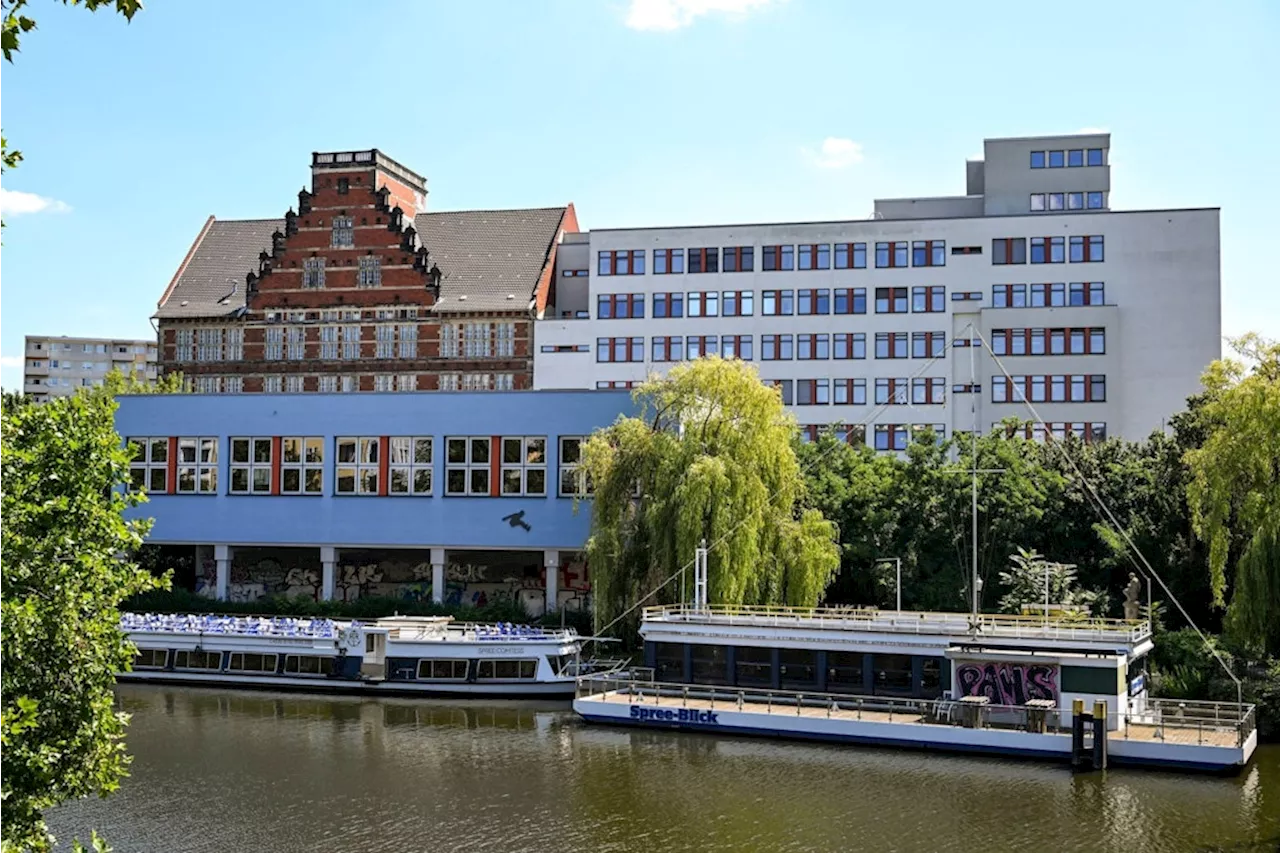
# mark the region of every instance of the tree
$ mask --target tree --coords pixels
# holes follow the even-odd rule
[[[143,498],[122,488],[128,481],[129,456],[114,428],[115,401],[103,388],[37,405],[13,405],[3,411],[0,456],[0,526],[4,549],[4,570],[0,578],[0,706],[0,738],[3,744],[0,773],[4,804],[1,834],[5,850],[48,850],[52,842],[42,816],[42,810],[69,799],[112,791],[128,764],[122,739],[125,716],[114,711],[114,673],[130,668],[133,649],[118,628],[118,605],[125,597],[163,585],[121,555],[135,553],[149,527],[149,521],[125,521],[123,511]]]
[[[594,489],[591,532],[586,551],[592,570],[596,625],[606,624],[636,602],[657,593],[663,601],[677,600],[691,585],[691,574],[682,575],[680,584],[668,583],[691,562],[701,540],[708,542],[709,601],[730,604],[782,603],[801,606],[816,606],[839,564],[835,527],[807,503],[803,476],[792,444],[797,424],[784,410],[778,390],[763,386],[753,365],[711,357],[676,366],[666,378],[652,378],[634,392],[641,415],[623,418],[592,436],[583,447],[583,466]]]
[[[1240,359],[1222,359],[1211,364],[1201,380],[1206,392],[1201,421],[1207,432],[1202,446],[1186,455],[1193,475],[1187,493],[1195,533],[1209,545],[1208,565],[1213,601],[1220,607],[1226,602],[1227,573],[1233,529],[1244,532],[1243,545],[1237,552],[1233,589],[1227,612],[1226,629],[1244,643],[1272,655],[1280,652],[1280,343],[1265,340],[1254,334],[1230,341],[1235,352],[1252,363],[1252,370]]]

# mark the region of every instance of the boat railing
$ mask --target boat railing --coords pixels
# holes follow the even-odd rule
[[[262,616],[234,616],[215,614],[165,614],[124,612],[120,614],[119,628],[125,633],[165,633],[207,635],[227,635],[253,637],[319,639],[334,639],[345,625],[326,618],[270,617]],[[353,621],[349,626],[359,628],[361,623]]]
[[[645,607],[645,622],[659,622],[760,627],[818,628],[875,632],[929,634],[952,634],[974,632],[987,636],[1038,639],[1123,641],[1137,643],[1151,636],[1150,621],[1060,616],[1050,617],[1014,614],[979,614],[975,619],[970,613],[885,610],[855,607],[829,607],[809,608],[775,605],[704,605],[675,604]]]
[[[654,681],[652,671],[636,666],[625,671],[583,676],[577,682],[576,697],[711,710],[732,710],[793,716],[821,716],[882,722],[1001,729],[1043,734],[1063,734],[1071,732],[1071,712],[1057,707],[1055,700],[1034,700],[1025,705],[1001,705],[988,702],[987,697],[939,698],[913,698],[774,689],[762,687],[670,683]],[[1195,745],[1242,746],[1256,727],[1255,706],[1226,702],[1195,702],[1176,700],[1149,700],[1143,713],[1109,709],[1107,726],[1110,739],[1146,738]]]

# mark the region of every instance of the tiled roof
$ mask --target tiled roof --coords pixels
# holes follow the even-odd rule
[[[439,313],[528,310],[566,210],[566,207],[532,209],[467,211],[419,214],[415,218],[415,227],[423,244],[430,253],[430,262],[438,265],[442,274],[440,298],[434,310]]]
[[[211,220],[201,234],[160,302],[155,317],[160,318],[190,318],[226,316],[245,306],[245,274],[257,271],[259,252],[271,250],[271,233],[284,227],[283,220]]]

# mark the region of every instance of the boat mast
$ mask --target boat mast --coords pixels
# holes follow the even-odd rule
[[[972,607],[972,621],[976,629],[979,608],[978,571],[978,479],[977,458],[978,402],[981,395],[975,392],[972,396],[971,453],[972,549],[972,575],[971,579]],[[976,359],[975,347],[970,339],[971,387],[977,388]],[[972,337],[973,329],[971,322],[969,332]]]

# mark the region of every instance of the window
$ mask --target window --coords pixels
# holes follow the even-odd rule
[[[1104,165],[1104,149],[1098,148],[1092,148],[1087,150],[1087,166],[1100,166]]]
[[[836,288],[834,294],[834,313],[838,315],[851,314],[866,314],[866,288]]]
[[[908,313],[908,290],[905,286],[898,288],[876,288],[875,292],[876,304],[876,313]]]
[[[751,316],[753,313],[754,291],[726,291],[722,293],[723,304],[723,316],[727,317],[746,316]]]
[[[592,490],[591,484],[585,470],[581,469],[582,457],[582,446],[587,438],[563,436],[559,438],[559,480],[558,493],[562,498],[590,494]]]
[[[332,223],[331,246],[337,248],[354,248],[354,233],[352,216],[340,216],[333,217]]]
[[[807,244],[799,246],[799,256],[798,261],[800,270],[825,270],[830,268],[830,244]]]
[[[447,437],[446,442],[446,495],[481,495],[486,496],[490,494],[490,481],[491,439],[487,437]]]
[[[644,362],[643,337],[616,337],[614,338],[597,338],[597,362]]]
[[[876,268],[896,268],[908,266],[908,242],[903,241],[899,242],[876,242]]]
[[[862,378],[850,379],[850,378],[833,380],[834,388],[834,405],[866,405],[866,380]]]
[[[866,244],[862,242],[856,243],[843,243],[835,245],[835,269],[865,269],[867,264],[866,249]]]
[[[624,250],[622,251],[599,251],[598,256],[598,274],[602,276],[615,275],[644,275],[645,250]]]
[[[912,405],[920,405],[941,404],[945,402],[945,379],[940,377],[925,377],[923,378],[913,378],[912,383]]]
[[[195,669],[218,670],[222,669],[222,652],[217,652],[182,650],[175,650],[174,655],[174,669]]]
[[[876,378],[875,383],[875,404],[880,405],[904,405],[908,404],[910,383],[907,378]]]
[[[753,360],[753,339],[751,335],[740,335],[734,336],[726,335],[721,337],[720,346],[720,353],[723,358],[736,358],[747,361]]]
[[[1074,149],[1067,152],[1067,163],[1068,167],[1083,167],[1085,163],[1085,152],[1081,149]]]
[[[538,437],[502,437],[501,494],[505,496],[532,495],[546,495],[546,436]]]
[[[338,377],[335,375],[323,375],[318,377],[318,391],[321,393],[336,393],[338,386]]]
[[[589,270],[585,269],[566,269],[561,272],[562,277],[585,277],[589,275]]]
[[[335,326],[324,326],[320,328],[320,358],[325,359],[337,359],[339,350],[339,327]]]
[[[305,352],[305,329],[300,327],[290,327],[287,331],[287,359],[292,360],[303,360]]]
[[[325,283],[325,258],[312,256],[304,259],[303,266],[303,276],[302,287],[307,288],[323,288]]]
[[[130,466],[131,484],[132,488],[158,494],[168,492],[169,437],[130,437],[127,442],[132,451]]]
[[[684,249],[654,249],[653,274],[680,274],[684,272]]]
[[[1061,211],[1064,207],[1064,193],[1049,193],[1047,196],[1049,210],[1054,211]]]
[[[797,338],[797,358],[803,360],[829,360],[829,334],[799,334]]]
[[[838,360],[859,359],[866,359],[866,338],[865,333],[838,333],[833,336],[833,358]]]
[[[230,481],[230,494],[267,494],[271,492],[272,450],[273,441],[270,437],[231,438]]]
[[[719,294],[715,291],[708,292],[691,292],[686,295],[688,312],[688,317],[715,317],[719,315]]]
[[[1031,264],[1061,263],[1065,262],[1065,237],[1039,237],[1031,239],[1031,255],[1030,260]]]
[[[679,336],[656,336],[651,339],[652,355],[652,361],[658,362],[683,361],[683,338]]]
[[[288,393],[302,393],[304,390],[304,377],[300,376],[292,375],[285,377],[285,391]]]
[[[1030,210],[1034,212],[1044,211],[1046,208],[1046,194],[1042,193],[1034,193],[1030,195]]]
[[[945,241],[914,241],[912,249],[912,266],[918,267],[941,266],[945,265]]]
[[[705,356],[717,355],[717,337],[713,335],[705,336],[691,336],[686,337],[685,344],[686,357],[691,361]]]
[[[1106,379],[1104,375],[1070,375],[1030,376],[1016,375],[1011,378],[997,377],[992,380],[992,403],[1019,402],[1027,399],[1032,402],[1105,402]]]
[[[348,194],[350,185],[349,178],[343,177],[337,179],[337,193],[343,195]]]
[[[196,351],[196,360],[204,362],[222,360],[223,353],[222,346],[222,328],[201,328],[196,331],[197,346]],[[64,369],[71,366],[71,362],[63,362]]]
[[[723,272],[754,272],[754,248],[749,246],[743,247],[725,247],[723,251],[724,255]],[[716,251],[712,248],[711,252]]]
[[[907,333],[903,332],[896,333],[876,333],[875,340],[876,351],[875,356],[878,359],[908,358],[907,339]]]
[[[1048,152],[1048,164],[1049,168],[1061,168],[1065,166],[1064,152],[1060,150]]]
[[[1027,290],[1025,284],[1004,284],[1002,285],[994,285],[992,289],[992,307],[997,308],[1018,308],[1027,306]]]
[[[702,273],[715,273],[719,271],[719,250],[715,248],[692,248],[687,250],[688,258],[688,270],[689,274]]]
[[[908,443],[908,426],[898,424],[877,424],[874,429],[874,448],[879,451],[905,451]]]
[[[931,286],[927,287],[912,287],[912,311],[916,313],[937,313],[945,311],[945,287],[939,286]]]
[[[627,319],[644,317],[644,295],[639,293],[631,294],[600,294],[597,299],[597,319]]]
[[[1058,283],[1034,283],[1029,286],[1029,306],[1034,307],[1060,307],[1066,304],[1066,283]]]
[[[769,316],[791,316],[794,312],[794,301],[793,290],[767,290],[762,292],[762,315]]]
[[[945,357],[945,332],[939,331],[935,332],[912,332],[912,358],[930,358]]]
[[[992,265],[1026,264],[1026,238],[999,238],[992,241]]]
[[[403,359],[416,358],[418,354],[418,326],[414,324],[401,324],[396,327],[399,340],[398,347],[398,357]],[[499,324],[501,332],[504,325],[514,334],[514,323]],[[514,340],[510,343],[514,348]]]
[[[479,660],[477,664],[477,679],[532,679],[536,677],[537,660]]]
[[[341,358],[345,360],[353,360],[360,359],[361,326],[349,325],[341,327],[342,331],[342,343]]]
[[[1096,305],[1105,304],[1104,282],[1074,282],[1069,284],[1068,295],[1069,304],[1073,306]]]
[[[792,380],[762,380],[765,385],[779,389],[783,405],[789,406],[793,404],[793,385]]]
[[[168,663],[168,649],[145,649],[139,648],[132,666],[133,670],[142,669],[164,669]]]
[[[796,314],[801,315],[830,315],[830,291],[826,289],[799,289],[797,293]]]
[[[653,318],[678,318],[683,317],[683,293],[655,293],[653,299]]]
[[[325,676],[332,674],[334,658],[309,655],[291,655],[285,655],[284,672],[290,674],[299,674]]]
[[[794,269],[794,246],[767,246],[762,248],[762,271],[790,271]]]
[[[268,654],[241,652],[230,652],[227,670],[234,671],[270,673],[276,673],[278,654]]]
[[[467,678],[468,660],[460,659],[419,659],[417,667],[417,678],[421,680],[431,679],[436,680],[463,680]]]
[[[792,360],[794,356],[793,351],[793,335],[771,335],[762,335],[762,360]]]
[[[284,348],[284,339],[285,329],[278,327],[269,327],[265,330],[264,349],[264,358],[268,361],[278,361],[283,360]]]
[[[1035,169],[1042,169],[1046,167],[1045,151],[1032,151],[1030,154],[1030,168]]]
[[[178,462],[176,491],[180,494],[217,494],[217,459],[218,439],[210,437],[180,437],[177,441]]]
[[[1070,262],[1101,262],[1104,258],[1104,238],[1100,234],[1090,236],[1074,236],[1070,238]]]
[[[1104,193],[1095,191],[1093,192],[1088,192],[1086,197],[1088,209],[1104,209]]]
[[[830,405],[830,383],[828,379],[801,379],[796,381],[796,405]]]
[[[1084,208],[1084,193],[1080,192],[1071,192],[1067,194],[1067,208],[1070,210],[1079,210]]]
[[[377,287],[381,285],[381,258],[370,254],[361,256],[358,261],[358,287]]]
[[[288,494],[322,495],[323,477],[323,439],[319,437],[283,437],[281,441],[281,480],[280,493]]]

